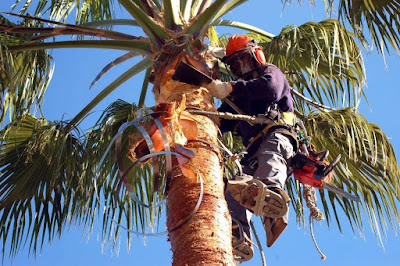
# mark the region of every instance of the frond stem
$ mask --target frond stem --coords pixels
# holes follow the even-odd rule
[[[329,111],[334,111],[337,109],[330,107],[317,103],[306,97],[297,91],[292,88],[291,89],[291,90],[294,95],[308,104],[316,108],[324,111],[328,110]]]

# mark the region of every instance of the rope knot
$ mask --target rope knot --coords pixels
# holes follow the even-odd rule
[[[312,218],[318,221],[323,220],[324,220],[324,216],[320,210],[318,208],[316,204],[317,199],[315,190],[312,186],[308,185],[304,185],[303,188],[303,198],[305,199],[307,207],[310,209],[310,214]]]

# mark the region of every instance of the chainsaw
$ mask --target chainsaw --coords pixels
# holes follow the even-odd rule
[[[293,175],[296,180],[303,184],[311,186],[315,188],[320,189],[324,188],[339,195],[354,201],[360,202],[360,199],[356,196],[349,193],[339,188],[324,182],[323,178],[327,176],[332,172],[336,165],[340,162],[341,156],[340,154],[329,164],[324,161],[329,153],[328,149],[321,152],[317,153],[310,152],[312,153],[310,155],[306,155],[300,152],[297,153],[292,159]]]
[[[317,154],[313,153],[307,156],[299,151],[292,159],[292,163],[293,171],[294,178],[303,184],[306,184],[314,187],[320,189],[323,187],[322,179],[331,173],[334,168],[340,161],[341,155],[339,155],[328,165],[324,161],[328,154],[328,149]]]

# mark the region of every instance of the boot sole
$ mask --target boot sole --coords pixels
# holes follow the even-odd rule
[[[288,197],[285,192],[281,190],[281,195],[275,192],[266,188],[265,184],[258,180],[254,179],[245,183],[228,183],[228,190],[233,198],[256,215],[260,216],[264,216],[272,218],[279,218],[285,215],[287,211],[288,207],[287,205]]]

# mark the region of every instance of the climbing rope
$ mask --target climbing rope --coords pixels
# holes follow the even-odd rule
[[[310,210],[309,221],[310,233],[315,246],[317,250],[320,254],[321,256],[321,260],[325,260],[326,256],[323,254],[318,245],[315,238],[312,225],[312,219],[317,220],[315,221],[320,221],[324,219],[324,217],[322,213],[318,208],[316,204],[317,199],[316,194],[315,188],[309,185],[303,184],[303,197],[306,201],[306,205],[309,209]],[[308,157],[308,153],[307,142],[309,145],[309,141],[312,138],[308,137],[307,131],[302,121],[299,124],[303,131],[304,139],[305,140],[303,144],[303,151]]]
[[[264,252],[262,248],[262,245],[257,233],[256,234],[256,230],[253,222],[251,219],[250,224],[251,228],[254,234],[256,240],[259,247],[260,254],[262,262],[262,264],[263,266],[267,266],[266,260]]]
[[[303,185],[303,198],[305,199],[307,207],[308,207],[310,211],[309,220],[310,232],[315,246],[317,250],[320,254],[321,256],[321,260],[325,260],[327,258],[326,257],[322,252],[319,247],[316,241],[313,231],[312,223],[312,219],[315,219],[316,221],[320,221],[324,219],[324,217],[322,213],[318,208],[316,204],[317,199],[315,190],[312,186],[308,185]]]

